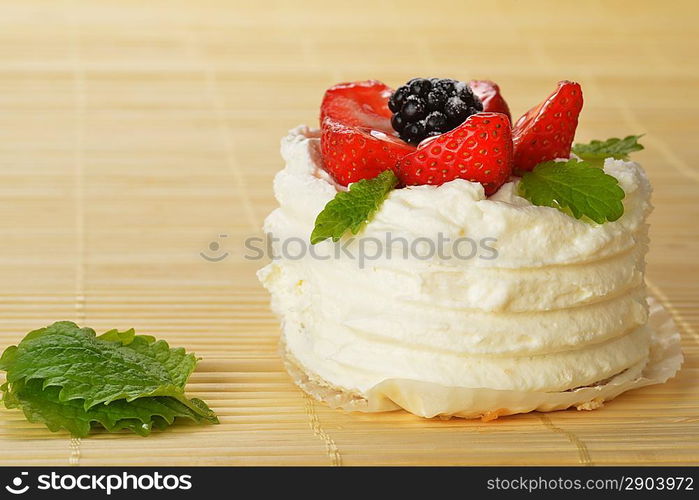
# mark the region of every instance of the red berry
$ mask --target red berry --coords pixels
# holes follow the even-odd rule
[[[336,122],[344,125],[366,127],[392,134],[394,133],[390,121],[392,114],[388,107],[388,100],[392,93],[392,89],[378,81],[370,80],[364,81],[338,84],[328,89],[325,93],[321,106],[320,120],[321,126],[326,117],[330,117]]]
[[[513,128],[514,154],[514,165],[517,170],[531,171],[538,163],[559,158],[569,158],[572,145],[578,121],[578,117],[583,105],[583,96],[579,83],[567,81],[560,81],[555,91],[544,101],[519,118]]]
[[[487,195],[494,193],[509,179],[512,171],[512,141],[510,123],[506,115],[497,113],[479,113],[469,116],[466,121],[456,128],[431,140],[425,142],[414,152],[404,157],[398,166],[398,176],[404,185],[420,185],[425,184],[440,185],[458,178],[481,183]]]
[[[347,126],[328,117],[322,122],[321,149],[325,170],[329,172],[340,185],[346,185],[364,179],[373,178],[383,171],[389,169],[396,171],[398,163],[402,157],[416,150],[414,147],[391,135],[365,127]]]
[[[509,108],[506,102],[500,93],[500,89],[498,85],[491,81],[487,80],[474,80],[469,82],[469,85],[474,93],[481,101],[483,105],[483,111],[488,112],[501,113],[506,115],[511,122],[511,116]]]

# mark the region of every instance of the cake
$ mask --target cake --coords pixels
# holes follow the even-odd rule
[[[274,192],[280,206],[266,218],[264,231],[273,237],[274,259],[257,274],[272,296],[272,307],[282,322],[281,352],[287,368],[298,385],[319,400],[347,410],[378,411],[402,408],[421,416],[495,417],[534,410],[592,409],[630,388],[661,382],[673,375],[681,362],[676,329],[656,304],[649,304],[644,279],[651,187],[643,169],[628,154],[641,148],[636,135],[572,146],[583,94],[578,83],[561,81],[553,93],[511,125],[509,108],[496,84],[486,81],[459,82],[445,79],[414,79],[394,91],[377,81],[342,84],[328,89],[321,105],[321,129],[295,127],[281,142],[285,167],[274,178]]]

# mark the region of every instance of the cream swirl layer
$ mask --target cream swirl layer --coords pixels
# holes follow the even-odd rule
[[[363,262],[342,256],[325,260],[312,257],[276,260],[260,272],[260,278],[273,295],[273,308],[282,317],[286,344],[293,356],[311,372],[338,387],[362,392],[390,377],[434,382],[449,386],[558,391],[595,383],[644,360],[648,354],[647,310],[643,282],[650,186],[641,168],[634,163],[608,160],[604,170],[617,178],[625,193],[625,215],[617,221],[600,225],[577,220],[553,208],[534,206],[516,195],[516,181],[508,183],[494,196],[486,200],[480,185],[459,179],[439,187],[425,186],[393,190],[370,224],[353,240],[344,242],[349,253],[358,256],[368,240],[386,242],[386,235],[406,241],[467,238],[478,243],[486,239],[498,256],[458,258],[450,251],[427,258],[401,255],[402,245],[388,258],[385,245],[380,256]],[[286,166],[274,179],[275,195],[281,205],[265,221],[265,230],[280,241],[297,238],[307,241],[318,213],[339,189],[322,169],[317,133],[298,127],[281,142]],[[330,241],[316,245],[316,255],[333,255]]]

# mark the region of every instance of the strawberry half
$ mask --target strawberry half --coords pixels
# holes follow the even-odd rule
[[[392,114],[388,107],[388,100],[392,93],[392,89],[379,81],[370,80],[364,81],[338,84],[328,89],[325,93],[321,106],[320,120],[321,126],[327,116],[336,122],[344,125],[366,127],[392,134],[395,133],[390,122]]]
[[[578,117],[583,105],[583,97],[581,88],[578,83],[567,81],[561,81],[554,92],[544,101],[521,116],[513,127],[514,157],[514,168],[524,171],[531,171],[538,163],[559,158],[569,158],[572,144],[578,122]]]
[[[501,113],[506,115],[511,122],[511,116],[509,108],[506,102],[500,93],[500,89],[498,85],[491,81],[487,80],[472,80],[468,84],[474,93],[481,101],[483,105],[483,111],[488,112]]]
[[[440,185],[458,178],[481,183],[487,195],[494,193],[509,179],[512,171],[512,141],[510,123],[506,115],[498,113],[479,113],[469,116],[466,121],[456,128],[431,140],[426,141],[414,152],[404,157],[400,162],[398,169],[398,176],[404,185]]]
[[[391,135],[365,127],[349,126],[338,122],[327,116],[322,123],[321,144],[321,149],[325,170],[329,172],[340,185],[346,185],[364,179],[374,178],[383,171],[389,169],[396,171],[398,163],[402,157],[415,151],[416,148]]]

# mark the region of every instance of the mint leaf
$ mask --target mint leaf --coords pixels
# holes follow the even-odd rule
[[[330,238],[334,241],[338,241],[346,231],[350,230],[355,235],[365,222],[369,220],[381,205],[388,194],[398,183],[398,179],[391,170],[386,170],[373,179],[364,179],[350,185],[349,191],[338,193],[333,200],[327,203],[325,207],[316,218],[314,230],[311,235],[311,244],[315,244]]]
[[[61,386],[60,398],[64,401],[78,398],[84,400],[87,408],[100,403],[108,403],[117,399],[133,399],[146,396],[170,396],[186,400],[183,391],[185,382],[195,367],[196,358],[182,349],[170,349],[164,341],[152,342],[152,337],[134,336],[126,346],[120,341],[115,342],[98,338],[92,329],[79,327],[72,322],[57,322],[50,326],[29,333],[12,353],[13,363],[7,370],[7,380],[11,383],[23,380],[42,379],[45,386]]]
[[[152,336],[136,335],[133,329],[122,332],[112,330],[98,337],[92,329],[79,327],[72,322],[58,322],[47,327],[31,332],[16,346],[9,346],[0,358],[0,369],[7,371],[7,383],[2,387],[5,404],[8,408],[22,408],[28,418],[44,422],[51,429],[65,428],[78,435],[84,435],[92,423],[98,423],[108,429],[128,428],[140,434],[149,432],[152,427],[161,428],[172,423],[175,417],[189,418],[198,422],[216,422],[216,417],[203,401],[187,398],[184,392],[185,385],[197,362],[196,358],[181,348],[172,349],[162,340],[156,341]]]
[[[22,382],[14,384],[11,391],[7,386],[3,386],[5,406],[10,409],[17,408],[23,411],[28,421],[43,423],[53,432],[63,429],[78,437],[86,437],[96,423],[111,432],[126,429],[143,436],[149,435],[153,428],[165,428],[177,419],[188,419],[198,423],[216,423],[217,419],[211,411],[209,415],[203,416],[171,397],[152,397],[140,398],[130,402],[118,400],[108,404],[97,404],[86,411],[82,400],[61,401],[59,395],[60,387],[48,387],[42,390],[42,383],[38,379],[26,383]]]
[[[568,212],[578,219],[584,216],[598,223],[616,220],[622,216],[624,211],[622,200],[625,195],[616,178],[605,173],[602,169],[594,168],[587,162],[573,159],[564,162],[549,161],[539,164],[530,172],[525,173],[519,185],[519,194],[535,205],[552,207]]]
[[[610,157],[616,159],[628,160],[631,152],[639,151],[645,149],[642,145],[638,143],[638,139],[644,135],[630,135],[623,139],[615,138],[611,138],[604,141],[594,140],[587,144],[575,144],[571,150],[581,159],[586,160],[594,164],[594,166],[602,166],[605,159]]]

